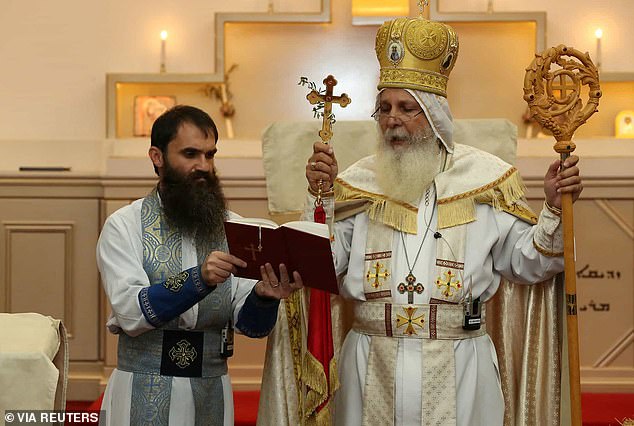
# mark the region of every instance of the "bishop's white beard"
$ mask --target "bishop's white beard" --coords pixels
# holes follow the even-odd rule
[[[379,142],[376,158],[376,171],[377,183],[384,194],[390,198],[416,205],[418,204],[424,192],[430,185],[435,177],[440,171],[442,158],[440,148],[433,130],[429,127],[418,130],[411,135],[402,127],[385,130],[383,141]],[[395,148],[389,143],[394,139],[407,141],[406,145]]]

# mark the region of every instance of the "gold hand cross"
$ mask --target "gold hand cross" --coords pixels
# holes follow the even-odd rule
[[[328,143],[332,136],[332,122],[331,118],[332,114],[332,103],[336,103],[345,108],[352,100],[344,93],[340,96],[333,96],[333,87],[337,84],[337,80],[332,75],[328,75],[323,81],[326,86],[326,93],[323,95],[319,94],[316,90],[312,90],[307,96],[307,100],[313,105],[323,101],[324,105],[324,110],[323,115],[322,130],[320,130],[319,135],[324,143]]]

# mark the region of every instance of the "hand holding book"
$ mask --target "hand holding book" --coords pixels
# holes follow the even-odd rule
[[[261,276],[261,280],[255,288],[257,294],[261,297],[265,297],[277,299],[285,299],[289,297],[292,292],[303,287],[302,279],[300,275],[297,271],[293,272],[293,280],[290,279],[287,269],[283,263],[279,267],[279,280],[271,264],[267,263],[268,264],[260,266]]]
[[[247,267],[237,267],[236,276],[255,279],[262,279],[260,267],[268,263],[276,270],[281,263],[286,266],[287,271],[299,272],[303,285],[338,294],[338,287],[331,250],[329,233],[327,225],[311,222],[299,221],[278,225],[271,221],[264,219],[241,218],[225,221],[225,230],[230,253],[247,262]]]

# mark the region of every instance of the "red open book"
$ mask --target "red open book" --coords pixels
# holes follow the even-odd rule
[[[261,279],[260,266],[268,262],[272,265],[279,275],[278,268],[281,263],[285,264],[290,274],[294,271],[298,271],[302,278],[304,285],[310,287],[338,294],[338,286],[333,261],[328,226],[324,224],[305,221],[296,221],[278,225],[273,221],[257,218],[239,218],[225,222],[225,230],[230,253],[247,262],[247,268],[239,268],[236,276],[254,279]]]

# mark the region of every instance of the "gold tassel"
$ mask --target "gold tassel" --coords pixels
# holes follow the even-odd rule
[[[302,374],[302,382],[307,388],[304,406],[304,411],[307,418],[313,416],[314,416],[316,410],[328,397],[328,386],[323,366],[310,352],[306,352],[304,356]]]
[[[330,426],[333,424],[332,417],[331,409],[331,405],[330,400],[323,408],[323,409],[314,415],[305,419],[305,426]]]
[[[518,172],[514,172],[510,177],[501,183],[498,187],[504,198],[505,204],[510,205],[521,199],[525,196],[526,188]]]
[[[524,197],[526,189],[518,172],[515,168],[511,168],[497,180],[479,188],[447,198],[438,200],[438,228],[442,229],[469,223],[475,220],[475,203],[491,204],[495,209],[516,212],[515,204]],[[380,194],[371,193],[351,186],[337,179],[334,192],[337,201],[344,201],[352,199],[365,199],[371,202],[367,212],[370,219],[380,222],[397,230],[413,234],[417,234],[417,221],[418,209],[408,204],[391,200]],[[527,214],[523,213],[518,216],[524,218]]]
[[[438,200],[438,228],[442,229],[465,224],[475,220],[475,203],[489,204],[498,210],[514,210],[514,205],[524,197],[526,189],[519,174],[516,169],[512,168],[503,176],[490,184],[469,192],[448,198]]]
[[[345,201],[353,199],[365,199],[370,201],[370,205],[367,212],[370,219],[380,222],[395,229],[405,232],[415,234],[417,233],[417,221],[418,209],[406,203],[388,199],[385,196],[361,190],[351,186],[341,181],[337,180],[334,188],[336,201]]]
[[[464,224],[471,222],[475,220],[475,204],[473,198],[457,199],[450,204],[438,204],[438,228],[442,229]]]
[[[310,353],[306,353],[304,358],[303,381],[307,388],[305,403],[305,413],[306,425],[315,425],[322,426],[331,425],[332,414],[330,401],[335,391],[339,388],[340,384],[338,377],[337,366],[335,356],[329,362],[330,373],[329,377],[330,393],[327,386],[325,374],[322,364]],[[327,400],[329,400],[319,412],[316,411],[318,407]]]
[[[330,362],[329,368],[330,376],[330,396],[333,397],[335,392],[339,389],[340,385],[338,373],[336,358],[334,355]]]

